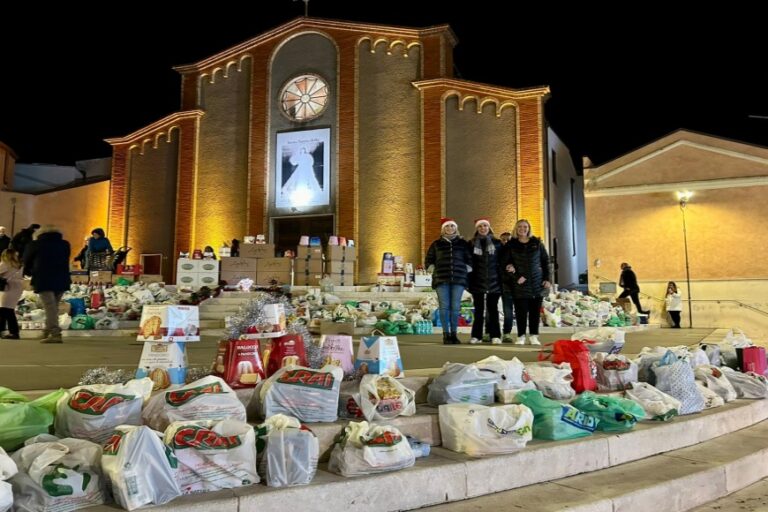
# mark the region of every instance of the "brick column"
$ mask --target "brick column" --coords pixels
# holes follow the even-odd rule
[[[109,213],[107,231],[107,236],[113,240],[119,240],[120,245],[127,245],[127,233],[125,229],[125,225],[127,210],[128,178],[129,143],[113,146],[112,167],[110,186],[109,207]]]
[[[199,117],[180,120],[179,124],[179,152],[177,182],[176,213],[174,248],[174,254],[170,256],[174,259],[180,251],[191,251],[194,233],[194,222],[197,179],[196,172],[197,158],[196,151]],[[172,265],[172,282],[175,282],[176,265]]]
[[[358,50],[355,33],[351,35],[340,31],[334,34],[339,48],[338,111],[338,122],[337,145],[331,145],[338,148],[337,159],[338,184],[336,196],[337,212],[336,225],[338,234],[354,240],[358,239],[357,221],[358,209],[356,160],[356,120],[357,116],[355,100],[356,92],[356,55]]]
[[[421,253],[424,254],[431,241],[440,236],[440,219],[444,214],[444,203],[445,193],[444,189],[443,148],[443,112],[442,87],[430,87],[422,90],[423,133],[422,138],[422,187],[423,205],[422,228]]]
[[[519,217],[528,219],[531,225],[532,231],[536,236],[544,236],[544,188],[543,145],[543,103],[541,98],[531,98],[519,101],[519,126],[520,138],[518,146],[520,150],[519,159],[520,175],[518,179],[518,205]]]
[[[268,132],[268,123],[269,102],[268,98],[269,58],[273,50],[274,45],[262,45],[252,49],[251,103],[250,153],[248,167],[249,177],[247,229],[249,233],[268,233],[267,208],[268,188],[270,181],[270,172],[267,164]]]

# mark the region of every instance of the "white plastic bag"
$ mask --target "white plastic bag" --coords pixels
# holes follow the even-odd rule
[[[175,422],[170,424],[164,435],[164,443],[172,450],[178,461],[177,482],[183,494],[212,491],[250,485],[259,482],[256,465],[256,450],[254,429],[249,424],[235,420],[224,420],[220,421],[199,421]]]
[[[556,400],[565,400],[573,398],[576,394],[571,384],[573,380],[572,370],[569,363],[551,364],[553,363],[543,363],[539,364],[533,364],[526,367],[528,373],[535,384],[537,389],[541,391],[544,396]]]
[[[739,398],[756,399],[762,399],[768,397],[768,382],[764,376],[756,374],[752,372],[743,373],[732,369],[728,367],[722,367],[721,370],[735,389]]]
[[[360,405],[364,416],[367,421],[382,420],[389,420],[398,416],[413,416],[416,411],[414,392],[404,386],[393,377],[386,375],[376,375],[368,374],[363,376],[359,388]]]
[[[643,382],[633,382],[631,388],[625,390],[625,397],[635,401],[641,405],[646,413],[646,419],[666,421],[679,414],[681,404],[679,400],[659,390],[650,384]]]
[[[722,397],[709,388],[701,381],[697,379],[696,384],[704,400],[704,409],[708,409],[723,406],[725,402]]]
[[[263,424],[257,428],[259,457],[259,472],[263,477],[267,485],[271,487],[278,487],[310,484],[316,472],[319,454],[319,443],[317,438],[310,430],[303,428],[297,419],[280,414],[271,417]]]
[[[429,384],[427,399],[428,403],[435,406],[448,403],[473,403],[485,405],[491,405],[494,401],[494,392],[496,383],[499,379],[498,375],[491,371],[483,371],[474,364],[448,363],[444,364],[441,373]]]
[[[143,421],[156,431],[165,431],[168,425],[173,421],[215,420],[231,419],[246,422],[246,413],[245,408],[235,393],[221,378],[210,375],[179,388],[159,393],[150,399],[142,414]]]
[[[731,328],[726,334],[725,338],[723,339],[723,343],[727,343],[735,348],[745,348],[753,345],[752,340],[746,336],[744,332],[739,328]]]
[[[16,451],[12,457],[20,471],[10,480],[13,487],[15,511],[38,511],[75,510],[105,503],[108,498],[100,463],[102,447],[94,443],[79,439],[67,438],[54,442],[42,442],[28,445]]]
[[[596,354],[594,359],[596,364],[597,374],[596,380],[599,391],[620,391],[630,387],[632,382],[638,381],[638,365],[625,356],[600,352]]]
[[[694,370],[694,374],[697,381],[701,381],[704,385],[722,398],[724,402],[729,402],[737,399],[737,393],[733,386],[728,379],[718,367],[709,365],[699,365]]]
[[[571,336],[571,340],[592,341],[596,343],[586,343],[589,350],[594,353],[599,352],[604,352],[612,354],[619,353],[623,347],[625,342],[625,332],[615,327],[598,327],[600,328],[581,331],[576,333]]]
[[[328,465],[330,471],[346,476],[355,476],[386,472],[405,468],[415,465],[415,456],[409,443],[404,435],[396,427],[386,426],[372,426],[364,422],[350,422],[339,442],[333,448]]]
[[[254,392],[252,400],[259,400],[258,407],[261,416],[266,418],[279,413],[298,418],[301,422],[331,422],[337,420],[340,384],[343,378],[343,371],[339,366],[327,365],[318,370],[297,366],[290,366],[282,368],[258,386]]]
[[[524,447],[532,439],[533,413],[529,408],[523,405],[505,405],[497,407],[489,407],[473,404],[447,404],[439,406],[439,420],[443,447],[472,456],[478,456],[511,453]]]
[[[144,401],[149,398],[153,385],[150,378],[128,380],[126,384],[109,385],[105,384],[97,384],[73,387],[57,401],[57,413],[55,419],[55,430],[58,436],[86,439],[99,444],[105,443],[117,425],[142,425],[142,408]]]
[[[8,483],[0,480],[0,512],[6,512],[10,510],[13,504],[13,497],[12,486]]]
[[[7,480],[16,474],[18,470],[15,463],[2,447],[0,447],[0,480]]]
[[[496,356],[490,356],[482,360],[478,361],[475,365],[482,370],[489,370],[493,372],[497,375],[498,379],[496,383],[496,400],[502,403],[513,403],[515,394],[521,390],[530,389],[535,389],[535,385],[531,379],[523,363],[515,357],[511,360],[504,360]]]

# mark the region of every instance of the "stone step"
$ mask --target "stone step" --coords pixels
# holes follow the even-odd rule
[[[219,512],[246,510],[280,510],[287,503],[300,503],[303,511],[351,510],[356,511],[408,510],[499,493],[507,496],[506,501],[496,501],[499,510],[555,511],[567,509],[571,511],[681,511],[700,505],[755,482],[768,475],[768,450],[763,442],[768,432],[768,422],[756,425],[768,416],[768,400],[739,400],[720,408],[678,418],[668,423],[643,422],[630,432],[595,435],[571,441],[533,441],[524,449],[512,454],[481,458],[475,458],[435,447],[429,457],[418,459],[415,466],[406,470],[355,478],[346,478],[327,472],[323,463],[311,485],[277,489],[258,485],[177,499],[164,506],[163,511],[215,510]],[[466,510],[479,510],[486,507],[476,505],[480,500],[465,502]],[[115,506],[101,506],[90,510],[113,510]],[[417,421],[418,416],[401,419],[405,423]],[[310,425],[313,430],[322,430],[319,425]],[[451,511],[463,505],[454,504]],[[481,499],[493,500],[497,495]]]

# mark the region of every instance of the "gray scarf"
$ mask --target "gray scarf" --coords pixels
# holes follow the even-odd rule
[[[491,255],[495,254],[495,245],[493,242],[493,238],[491,234],[484,237],[476,236],[474,239],[474,248],[482,251],[481,240],[483,237],[486,241],[487,254]]]

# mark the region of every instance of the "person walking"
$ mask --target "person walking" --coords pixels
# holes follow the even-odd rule
[[[46,318],[45,338],[40,343],[62,343],[61,332],[58,322],[58,305],[64,292],[70,288],[71,283],[69,270],[70,250],[70,243],[64,239],[59,229],[51,225],[42,227],[36,240],[27,247],[24,257],[24,274],[32,277],[31,284],[35,292],[39,295],[44,307]]]
[[[649,310],[643,311],[639,298],[640,289],[638,283],[636,275],[629,264],[624,261],[621,265],[621,273],[619,283],[623,290],[623,291],[619,296],[619,298],[625,298],[629,296],[636,307],[638,313],[646,315],[650,314]]]
[[[19,255],[19,258],[23,261],[26,247],[33,241],[35,232],[40,228],[40,224],[30,224],[30,226],[19,231],[12,239],[10,245]]]
[[[432,275],[432,288],[436,291],[438,298],[438,312],[443,330],[443,344],[460,344],[461,342],[457,335],[461,298],[464,291],[467,287],[471,260],[467,241],[460,236],[456,222],[451,218],[441,218],[441,236],[430,245],[425,260],[425,266]]]
[[[499,323],[498,303],[501,296],[501,280],[498,257],[501,249],[501,242],[495,238],[488,217],[482,217],[475,220],[476,231],[473,237],[469,242],[469,248],[472,258],[472,271],[469,277],[469,290],[473,297],[473,302],[475,310],[470,343],[474,344],[481,343],[483,336],[483,329],[486,328],[492,344],[502,344],[501,331]]]
[[[541,345],[538,339],[543,290],[550,288],[549,259],[547,252],[541,240],[531,234],[531,225],[526,219],[521,219],[515,224],[515,237],[508,242],[502,255],[501,266],[506,277],[504,283],[505,287],[510,290],[514,298],[514,304],[517,326],[517,339],[516,344],[521,345],[525,344],[526,328],[530,334],[529,340],[531,345]]]
[[[666,310],[669,314],[674,328],[680,328],[682,305],[682,299],[675,282],[669,280],[665,300]]]
[[[9,333],[1,337],[4,339],[20,339],[20,333],[15,311],[16,306],[21,297],[23,290],[23,278],[22,265],[19,259],[18,254],[14,249],[6,249],[0,255],[0,277],[5,281],[5,285],[0,292],[0,334],[7,326]]]
[[[5,226],[0,226],[0,255],[9,247],[11,242],[11,238],[7,235]]]

